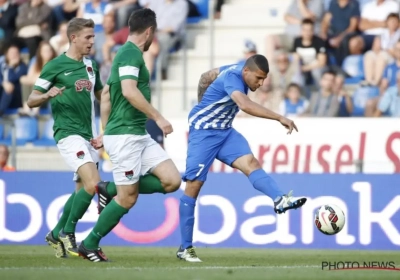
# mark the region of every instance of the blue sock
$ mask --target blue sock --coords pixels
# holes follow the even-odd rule
[[[179,213],[180,217],[180,222],[181,238],[182,242],[181,245],[183,249],[185,249],[191,246],[192,246],[193,235],[194,221],[194,215],[195,211],[196,199],[188,196],[184,194],[181,198],[180,201]]]
[[[263,193],[269,197],[274,201],[278,201],[284,194],[280,189],[275,181],[269,176],[267,174],[263,169],[259,169],[254,171],[248,177],[254,188]]]

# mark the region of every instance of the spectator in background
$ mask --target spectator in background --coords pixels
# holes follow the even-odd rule
[[[324,4],[322,0],[292,0],[292,1],[284,17],[286,24],[285,30],[284,34],[267,36],[266,41],[266,57],[270,60],[272,60],[276,49],[282,49],[286,51],[291,51],[293,44],[293,39],[301,35],[301,24],[304,19],[309,19],[315,23],[315,28],[314,32],[319,35],[320,31],[320,26],[322,19],[324,15]]]
[[[307,85],[311,85],[313,79],[314,83],[320,80],[323,71],[326,65],[327,61],[325,42],[320,38],[314,35],[314,23],[309,19],[305,19],[302,23],[301,36],[296,38],[294,42],[292,50],[296,61],[300,62],[301,66],[301,70],[304,76]]]
[[[24,102],[23,103],[23,107],[19,111],[20,115],[37,116],[39,112],[40,107],[34,108],[29,108],[26,102],[32,90],[32,86],[34,85],[36,81],[39,77],[44,65],[51,60],[57,56],[56,52],[50,44],[46,41],[42,41],[39,46],[36,54],[35,59],[29,68],[28,73],[20,78],[20,82],[23,87],[22,94]]]
[[[391,87],[387,89],[379,101],[378,105],[378,109],[376,111],[374,116],[379,117],[385,114],[391,117],[400,117],[400,72],[397,72],[396,79],[396,85]]]
[[[107,37],[105,43],[104,41],[102,49],[103,59],[103,67],[108,68],[108,65],[110,65],[112,60],[111,58],[112,50],[121,45],[125,44],[126,41],[129,34],[129,27],[125,27],[113,33],[112,37]],[[143,57],[147,68],[150,74],[153,73],[154,67],[154,62],[159,52],[159,45],[155,36],[153,42],[148,51],[143,53]]]
[[[1,62],[0,67],[0,117],[4,114],[7,109],[17,109],[22,107],[22,99],[21,86],[19,81],[21,77],[27,73],[27,66],[22,62],[19,50],[17,46],[10,46],[7,50],[5,55],[5,59]]]
[[[8,172],[11,171],[15,171],[15,168],[9,165],[7,165],[9,157],[9,150],[7,146],[0,144],[0,171],[4,171]]]
[[[394,49],[396,44],[400,38],[399,21],[399,13],[391,13],[388,17],[386,22],[387,26],[381,35],[375,37],[373,45],[372,50],[367,52],[364,57],[364,63],[365,83],[372,86],[377,86],[379,85],[385,68],[387,64],[393,62],[394,53]]]
[[[275,67],[271,67],[270,72],[267,78],[270,82],[271,90],[275,92],[279,91],[282,95],[284,91],[285,91],[290,84],[294,83],[300,86],[304,86],[304,80],[300,70],[299,63],[291,63],[288,53],[281,51],[277,51],[274,56],[273,65]]]
[[[151,9],[156,13],[157,19],[157,27],[156,36],[160,49],[158,59],[160,59],[162,75],[163,80],[167,79],[167,69],[170,49],[178,43],[185,31],[185,26],[188,13],[188,4],[186,0],[144,0],[142,5],[144,5]]]
[[[347,45],[344,39],[349,35],[357,31],[358,23],[360,15],[360,10],[358,1],[354,0],[334,0],[330,2],[329,8],[323,19],[321,26],[321,31],[320,36],[323,40],[327,40],[328,49],[330,49],[336,60],[337,65],[341,66],[347,51],[346,52]]]
[[[94,50],[94,57],[96,61],[99,65],[103,64],[103,53],[102,51],[104,42],[106,42],[113,39],[112,38],[114,33],[115,25],[114,16],[111,14],[109,14],[104,16],[103,21],[103,30],[104,31],[95,33],[94,44],[94,48],[91,50]]]
[[[220,19],[221,17],[221,13],[222,7],[225,1],[226,0],[216,0],[215,12],[214,17],[216,19]]]
[[[55,16],[56,25],[58,25],[65,21],[68,21],[77,16],[77,12],[82,3],[84,3],[88,1],[86,0],[47,0],[47,3],[52,7],[54,18]],[[48,3],[51,2],[53,3]]]
[[[116,18],[115,17],[116,23],[116,29],[120,29],[128,25],[128,20],[131,13],[141,7],[138,0],[110,0],[111,4],[112,4],[112,8],[115,12]]]
[[[54,35],[49,41],[50,44],[58,55],[60,55],[68,50],[69,46],[69,40],[67,34],[67,30],[68,22],[63,22],[59,25],[58,34]]]
[[[23,45],[27,47],[29,51],[30,58],[32,58],[35,54],[40,41],[50,39],[50,23],[52,11],[50,7],[45,3],[41,0],[30,0],[19,7],[18,15],[16,19],[16,25],[18,29],[18,38],[20,38],[23,43]]]
[[[281,102],[279,110],[280,114],[286,117],[293,117],[298,116],[304,113],[308,107],[309,106],[309,102],[303,97],[302,98],[301,90],[300,86],[294,83],[288,85],[284,100]]]
[[[365,4],[361,11],[361,19],[359,23],[359,29],[364,33],[362,35],[365,47],[365,50],[371,50],[372,46],[375,36],[381,35],[385,32],[386,24],[387,17],[392,13],[399,13],[399,2],[392,0],[374,0]]]
[[[352,115],[354,109],[353,106],[353,101],[351,97],[345,89],[344,86],[345,81],[345,77],[343,74],[337,73],[336,76],[335,81],[334,92],[337,96],[339,103],[339,109],[338,116],[341,117],[348,117]]]
[[[4,43],[8,41],[8,42],[14,37],[15,29],[16,31],[15,20],[16,19],[18,12],[18,6],[13,4],[12,4],[10,0],[0,0],[0,49],[3,49]]]
[[[103,26],[103,22],[104,16],[108,14],[112,14],[113,16],[113,5],[103,0],[92,0],[88,2],[84,2],[81,4],[77,13],[77,17],[80,18],[89,18],[93,20],[95,24],[94,31],[97,34],[104,31]]]
[[[394,53],[393,53],[395,61],[387,66],[384,71],[380,87],[381,91],[382,92],[387,91],[385,90],[389,87],[395,86],[396,84],[397,73],[400,71],[400,42],[396,42],[394,49]]]
[[[244,64],[248,58],[249,58],[257,54],[257,48],[255,43],[249,40],[246,40],[245,43],[244,49],[243,51],[244,55],[243,59],[240,60],[236,63],[240,64]]]
[[[339,101],[336,94],[334,93],[335,89],[336,76],[335,72],[327,71],[323,73],[320,83],[320,90],[317,92],[313,92],[313,93],[310,99],[310,103],[304,115],[308,116],[321,117],[337,117],[339,110]]]

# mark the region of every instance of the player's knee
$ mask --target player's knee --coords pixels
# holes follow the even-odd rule
[[[129,193],[117,194],[116,202],[126,209],[129,209],[133,207],[136,203],[138,197],[138,193],[137,192],[135,193]]]
[[[85,191],[90,194],[93,195],[96,193],[96,187],[98,182],[92,181],[87,183],[83,186],[85,190]]]
[[[181,178],[178,173],[178,175],[172,176],[163,184],[164,190],[165,188],[166,193],[171,193],[176,191],[180,188],[181,182]]]
[[[258,160],[252,155],[247,155],[239,159],[234,163],[234,167],[237,168],[243,172],[247,176],[254,171],[261,168],[261,166]]]

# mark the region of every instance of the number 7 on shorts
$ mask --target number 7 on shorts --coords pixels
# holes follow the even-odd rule
[[[197,178],[201,173],[203,170],[205,166],[204,164],[200,164],[198,165],[200,169],[196,175]]]

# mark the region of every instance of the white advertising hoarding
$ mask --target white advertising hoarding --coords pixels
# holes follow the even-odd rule
[[[295,132],[291,135],[287,135],[285,129],[277,122],[254,118],[237,118],[234,123],[234,127],[246,137],[254,154],[267,172],[286,173],[354,173],[358,170],[355,164],[356,160],[363,160],[363,173],[400,173],[400,119],[388,118],[303,118],[294,119],[300,132]],[[165,146],[169,154],[178,167],[180,171],[184,172],[187,147],[188,124],[186,119],[172,119],[171,122],[175,131],[165,139]],[[218,161],[215,161],[212,167],[212,172],[235,172],[231,169]]]

